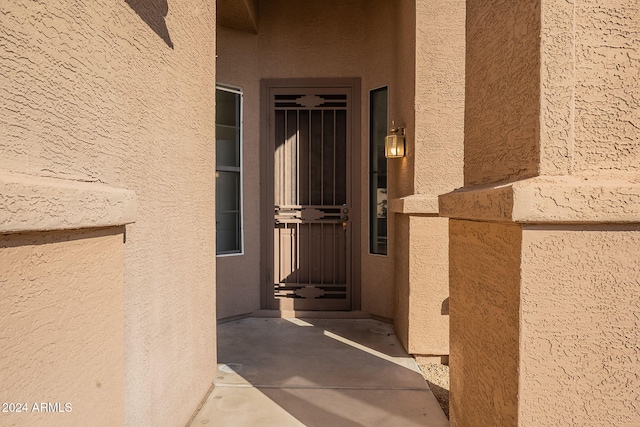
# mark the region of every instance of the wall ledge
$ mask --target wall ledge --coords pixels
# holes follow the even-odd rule
[[[136,196],[134,191],[110,186],[102,184],[11,173],[0,171],[0,233],[8,233],[103,227],[125,225],[136,221]]]
[[[440,215],[449,218],[485,221],[528,223],[640,223],[640,176],[618,178],[559,176],[542,176],[511,183],[488,187],[461,189],[439,196]]]
[[[438,195],[412,195],[401,198],[393,199],[389,200],[389,212],[406,214],[427,215],[438,215],[439,211]]]

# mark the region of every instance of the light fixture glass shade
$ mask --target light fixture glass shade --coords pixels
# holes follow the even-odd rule
[[[405,153],[405,139],[403,134],[397,133],[393,133],[386,136],[385,139],[385,158],[400,158],[404,157]]]

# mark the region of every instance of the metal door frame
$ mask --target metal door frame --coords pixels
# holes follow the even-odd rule
[[[351,176],[347,178],[351,185],[347,192],[351,194],[351,206],[352,231],[350,252],[351,310],[359,310],[361,305],[360,261],[361,257],[361,159],[362,155],[361,146],[361,89],[360,78],[319,78],[315,79],[261,79],[260,122],[260,168],[261,186],[260,190],[261,248],[261,308],[268,309],[273,290],[273,218],[274,158],[269,139],[269,125],[268,120],[271,113],[270,93],[273,89],[284,88],[345,88],[350,89],[352,103],[348,117],[351,131]]]

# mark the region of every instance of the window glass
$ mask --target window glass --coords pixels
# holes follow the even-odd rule
[[[216,94],[216,211],[217,255],[226,254],[242,253],[242,186],[241,137],[242,94],[240,90],[217,87]]]
[[[387,234],[387,160],[384,154],[384,142],[388,129],[388,87],[383,87],[370,92],[370,127],[369,131],[370,147],[370,210],[369,214],[370,224],[370,253],[386,255],[388,251]]]

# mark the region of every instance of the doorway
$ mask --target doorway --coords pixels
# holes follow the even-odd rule
[[[352,310],[359,306],[359,247],[360,237],[359,181],[359,79],[316,79],[312,80],[263,80],[263,162],[262,199],[264,208],[263,225],[263,267],[265,271],[264,298],[266,308],[278,310]]]

